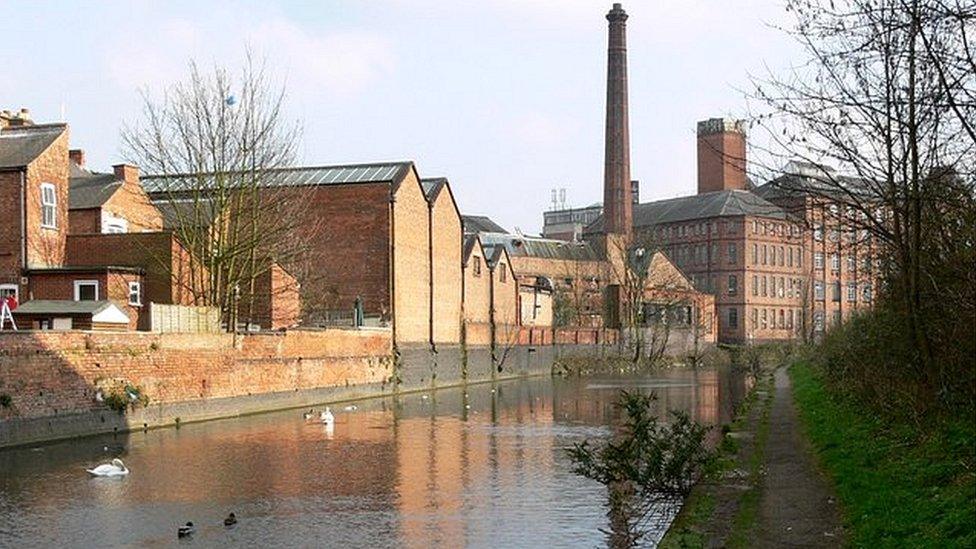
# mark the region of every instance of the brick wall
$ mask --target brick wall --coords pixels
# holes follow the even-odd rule
[[[431,208],[431,245],[433,285],[432,299],[433,329],[433,342],[438,343],[458,343],[460,339],[461,306],[462,292],[461,288],[462,272],[461,260],[462,246],[462,231],[461,222],[449,187],[445,184]]]
[[[68,130],[66,129],[47,149],[28,165],[26,178],[27,188],[27,214],[26,219],[27,241],[27,263],[29,268],[60,266],[64,264],[64,252],[65,238],[69,230],[68,209]],[[57,195],[56,228],[41,228],[41,183],[54,183]]]
[[[296,326],[300,320],[301,307],[299,294],[300,288],[295,278],[277,264],[273,264],[270,268],[256,277],[253,308],[249,321],[258,324],[263,328],[273,330]],[[248,314],[246,299],[242,304],[240,309],[242,318],[246,318]]]
[[[21,171],[0,172],[0,219],[4,220],[0,224],[0,284],[19,284],[21,271],[21,204],[20,199]]]
[[[117,217],[124,217],[128,222],[128,231],[133,232],[162,231],[163,227],[163,219],[160,212],[146,194],[138,179],[138,172],[129,166],[124,172],[126,178],[122,187],[117,190],[102,207],[102,212]],[[96,232],[100,232],[100,226]]]
[[[429,304],[430,286],[429,282],[428,231],[427,222],[428,210],[427,201],[415,173],[411,169],[396,190],[394,210],[394,279],[395,304],[394,311],[397,343],[428,342],[430,327]],[[357,271],[362,272],[362,266],[356,265]]]
[[[98,208],[89,208],[87,209],[77,209],[69,211],[69,235],[80,234],[101,233],[101,210]]]
[[[233,347],[233,335],[56,332],[0,333],[0,352],[4,358],[0,372],[0,392],[12,396],[12,410],[0,411],[0,420],[13,417],[30,418],[101,409],[94,397],[96,390],[116,380],[140,386],[152,403],[169,403],[326,387],[384,382],[390,374],[386,358],[390,353],[389,331],[326,330],[305,332],[301,331],[243,336],[238,347]]]
[[[302,304],[306,320],[314,322],[317,314],[329,310],[352,311],[357,295],[362,297],[366,315],[389,315],[390,304],[389,289],[389,223],[390,185],[383,183],[370,184],[330,185],[295,190],[296,196],[309,204],[301,214],[307,218],[296,227],[296,237],[305,241],[310,249],[300,260],[283,266],[296,277],[301,285]],[[419,219],[426,226],[426,210]],[[279,191],[274,196],[278,198],[282,196]]]

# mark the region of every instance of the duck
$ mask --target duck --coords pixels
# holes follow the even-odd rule
[[[307,421],[313,418],[314,414],[314,409],[310,408],[308,411],[303,414],[303,419]]]
[[[344,411],[354,411],[358,409],[358,406],[354,405],[348,405],[344,407]]]
[[[195,528],[192,522],[187,522],[186,524],[178,528],[178,538],[185,538],[191,536],[195,532]]]
[[[129,471],[122,461],[117,458],[111,461],[110,463],[102,464],[92,469],[85,469],[88,473],[94,476],[103,476],[110,477],[127,475]]]
[[[228,517],[224,519],[223,523],[225,527],[229,527],[234,525],[238,523],[237,522],[236,516],[234,512],[230,512],[232,513],[229,513]]]
[[[329,407],[326,407],[320,414],[320,419],[322,423],[328,426],[333,425],[335,421],[335,418]]]

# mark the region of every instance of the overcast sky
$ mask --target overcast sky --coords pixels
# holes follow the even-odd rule
[[[448,176],[462,212],[490,215],[507,228],[534,234],[541,229],[541,212],[550,207],[550,188],[566,187],[568,204],[578,206],[601,200],[606,62],[606,14],[612,2],[560,0],[426,0],[278,2],[267,1],[49,2],[1,0],[0,108],[30,107],[36,122],[61,120],[62,107],[71,128],[71,146],[86,149],[90,168],[103,171],[120,161],[119,128],[139,115],[139,89],[159,90],[185,75],[187,59],[239,67],[246,44],[266,59],[287,83],[289,112],[305,126],[301,163],[312,165],[406,159],[415,160],[422,176]],[[628,19],[632,176],[641,180],[642,201],[693,193],[696,183],[694,127],[697,119],[745,113],[748,76],[786,67],[798,51],[789,39],[769,25],[786,21],[781,4],[774,0],[634,0],[624,3]]]

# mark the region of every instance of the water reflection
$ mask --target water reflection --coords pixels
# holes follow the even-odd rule
[[[601,545],[604,516],[602,486],[573,475],[564,449],[587,437],[605,435],[620,413],[613,405],[621,387],[657,392],[659,410],[682,408],[709,424],[729,421],[732,403],[745,391],[741,381],[715,370],[698,372],[676,371],[657,378],[557,380],[533,379],[361,402],[355,412],[337,409],[334,429],[303,420],[298,410],[133,434],[127,437],[98,437],[40,447],[0,452],[0,546],[176,545],[176,526],[191,519],[199,528],[190,544],[205,546],[264,545],[279,546],[539,546],[560,547]],[[133,473],[123,479],[91,479],[83,468],[121,455]],[[220,522],[232,510],[240,523],[228,531]]]

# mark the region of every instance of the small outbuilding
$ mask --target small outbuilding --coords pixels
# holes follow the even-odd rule
[[[121,308],[111,301],[32,300],[20,306],[13,311],[13,315],[19,329],[52,330],[91,330],[124,331],[128,329],[129,318]]]

